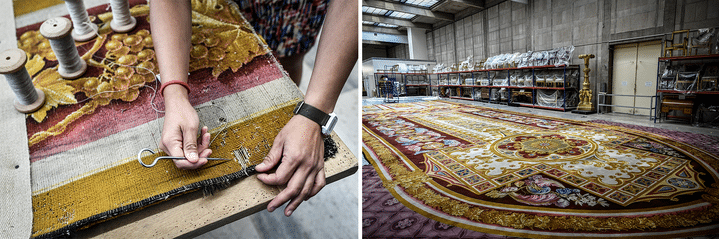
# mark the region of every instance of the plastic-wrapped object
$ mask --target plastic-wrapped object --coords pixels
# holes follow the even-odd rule
[[[500,96],[499,89],[497,88],[492,88],[490,92],[490,100],[493,101],[498,101],[500,100]]]
[[[510,72],[509,81],[509,85],[512,86],[518,86],[518,80],[520,73],[521,72],[516,71],[512,71]]]
[[[493,85],[496,86],[508,86],[509,83],[507,71],[499,71],[494,73],[496,73],[494,80],[493,78]]]
[[[565,87],[568,88],[575,88],[580,86],[580,73],[579,69],[570,69],[566,77],[568,78],[565,81]]]
[[[677,75],[677,69],[673,67],[669,67],[665,68],[661,76],[660,75],[659,89],[666,90],[670,90],[674,89],[676,79]]]
[[[530,65],[530,58],[532,54],[532,51],[528,51],[528,52],[523,53],[518,57],[519,59],[517,66],[518,67],[529,67]]]
[[[478,81],[481,86],[489,86],[490,83],[486,73],[480,73],[482,74],[478,74]]]
[[[443,63],[439,63],[434,66],[433,71],[435,73],[441,73],[443,68],[444,68],[444,64]]]
[[[545,65],[555,65],[557,61],[557,55],[560,50],[559,48],[556,48],[549,51],[548,50],[547,60],[547,64]]]
[[[472,70],[473,66],[472,65],[473,56],[471,55],[469,56],[468,56],[466,60],[461,62],[459,68],[460,71],[465,71]]]
[[[719,128],[719,106],[706,106],[702,104],[697,107],[697,112],[695,115],[694,126],[707,127],[715,128]]]
[[[533,67],[534,66],[542,66],[547,65],[547,55],[548,57],[547,51],[543,51],[539,52],[534,52],[532,56]]]
[[[715,29],[713,28],[705,28],[701,29],[698,29],[698,34],[697,36],[692,38],[691,41],[692,47],[709,47],[711,36],[712,38],[715,34],[714,35]]]
[[[557,59],[556,63],[554,65],[557,67],[561,65],[569,65],[572,57],[573,52],[575,48],[575,47],[571,45],[569,46],[561,47],[557,53],[556,59]]]
[[[533,76],[531,72],[526,72],[524,75],[524,85],[522,86],[528,87],[532,87],[533,85]]]
[[[487,59],[484,65],[485,70],[486,69],[491,69],[495,68],[493,67],[495,59],[499,56],[492,56],[488,58]]]
[[[450,84],[453,85],[461,85],[460,78],[456,76],[452,76],[450,80]]]
[[[695,87],[699,74],[698,72],[679,72],[678,75],[677,79],[674,86],[674,90],[683,91],[690,91],[695,89]]]
[[[524,86],[525,76],[524,74],[518,73],[516,79],[516,83],[513,84],[512,83],[510,79],[510,84],[511,84],[514,86]]]
[[[552,74],[553,82],[553,87],[564,87],[564,83],[565,81],[563,71],[555,71],[553,75]],[[547,82],[549,81],[548,79]]]
[[[494,81],[495,81],[497,76],[497,72],[495,71],[490,71],[488,75],[488,81],[489,85],[493,85]]]
[[[535,75],[535,86],[538,87],[546,87],[546,78],[545,74],[547,74],[543,71],[535,71],[537,72]]]
[[[517,52],[516,52],[510,56],[507,63],[509,66],[510,67],[517,67],[518,64],[520,60],[520,57],[521,53]]]
[[[578,105],[579,101],[579,96],[578,98],[579,92],[575,91],[567,91],[566,94],[566,102],[567,106],[565,107],[575,107]]]
[[[507,88],[500,88],[499,92],[498,90],[499,97],[501,101],[507,101],[508,99],[508,92]]]
[[[464,78],[464,84],[467,85],[475,85],[475,79],[470,77],[466,77],[468,78]]]
[[[715,65],[711,66],[709,66],[705,69],[703,74],[701,76],[699,82],[699,90],[706,91],[715,91],[719,90],[719,66]]]
[[[558,105],[558,100],[560,99],[559,94],[560,90],[543,90],[539,89],[541,90],[537,90],[537,98],[536,100],[538,105],[548,107],[559,107],[562,105]]]

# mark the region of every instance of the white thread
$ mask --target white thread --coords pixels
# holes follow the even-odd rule
[[[74,40],[70,34],[69,34],[61,38],[55,39],[48,39],[53,50],[58,60],[59,66],[58,72],[74,73],[83,69],[82,60],[80,57],[76,47],[74,43]]]
[[[89,34],[95,31],[91,24],[85,24],[90,22],[86,9],[82,0],[65,0],[66,6],[69,12],[73,25],[74,30],[77,35],[84,35]]]
[[[110,0],[110,4],[112,9],[113,19],[112,21],[118,26],[123,26],[127,25],[132,24],[131,14],[130,13],[129,8],[129,4],[127,0]]]
[[[17,100],[20,104],[25,105],[29,105],[33,103],[38,100],[38,96],[36,91],[32,83],[32,79],[24,66],[19,70],[12,73],[4,74],[8,83],[14,92]]]

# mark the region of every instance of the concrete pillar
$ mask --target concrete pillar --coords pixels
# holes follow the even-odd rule
[[[409,55],[410,59],[420,59],[424,60],[428,59],[428,50],[426,41],[426,36],[425,29],[415,28],[407,28],[408,35],[409,49]]]

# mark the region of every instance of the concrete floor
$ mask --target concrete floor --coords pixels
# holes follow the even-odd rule
[[[302,203],[289,218],[283,215],[283,207],[278,209],[273,213],[263,211],[213,230],[196,238],[355,238],[359,237],[359,172],[355,174],[328,185],[323,190],[310,200]],[[357,157],[359,154],[359,144],[358,73],[359,63],[357,63],[343,88],[334,111],[340,117],[334,130]],[[62,16],[68,14],[66,7],[62,4],[47,8],[31,13],[15,17],[12,13],[11,1],[3,1],[0,6],[9,10],[10,14],[0,14],[0,28],[7,34],[0,34],[0,45],[5,49],[18,46],[15,40],[14,29],[43,21],[52,17]],[[316,53],[316,46],[306,55],[303,65],[303,79],[300,88],[305,93],[310,78]],[[107,0],[84,0],[84,4],[88,8],[108,3]]]

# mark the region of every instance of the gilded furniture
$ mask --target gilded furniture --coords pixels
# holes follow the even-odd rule
[[[594,107],[592,103],[592,90],[590,89],[589,74],[591,70],[589,67],[589,60],[596,56],[592,54],[583,54],[578,57],[584,60],[585,69],[583,70],[584,74],[584,81],[582,85],[582,89],[581,89],[579,94],[580,102],[577,109],[581,111],[594,111]]]
[[[682,51],[682,56],[687,56],[688,36],[689,30],[680,30],[678,31],[672,31],[670,39],[665,39],[664,50],[664,57],[669,57],[673,56],[673,51],[678,50]],[[678,43],[674,43],[676,37],[677,38],[682,41]]]

